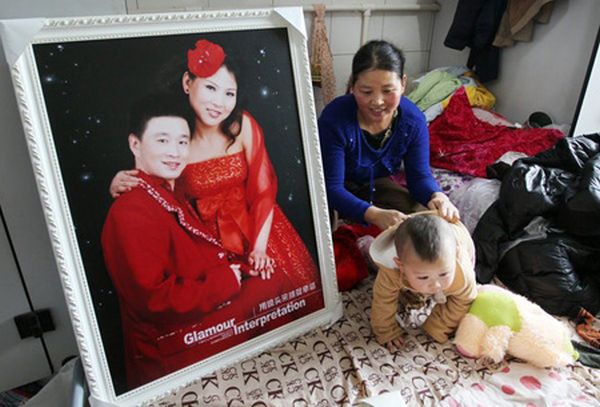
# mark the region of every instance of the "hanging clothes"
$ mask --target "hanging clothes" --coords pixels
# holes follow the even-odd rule
[[[493,45],[497,47],[508,47],[514,45],[515,41],[527,42],[532,40],[533,36],[533,27],[535,22],[544,24],[549,22],[553,7],[553,0],[508,0],[508,4],[499,26]]]
[[[324,4],[314,4],[314,18],[311,42],[310,64],[313,81],[320,84],[322,91],[324,106],[334,98],[336,93],[335,78],[333,67],[333,60],[327,37],[327,32],[324,18],[326,9]]]
[[[499,56],[499,48],[492,44],[496,35],[500,22],[507,5],[507,0],[459,0],[453,21],[443,45],[453,49],[462,50],[466,47],[472,48],[466,65],[475,72],[481,82],[487,82],[498,78]]]

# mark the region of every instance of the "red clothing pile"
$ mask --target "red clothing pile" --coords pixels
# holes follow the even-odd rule
[[[358,239],[365,236],[370,236],[375,237],[382,231],[374,225],[366,226],[355,224],[338,226],[333,235],[333,241],[338,289],[341,291],[347,291],[355,287],[359,282],[368,277],[368,267],[367,262],[357,243]]]
[[[468,100],[464,87],[460,87],[455,93],[443,113],[430,124],[430,160],[432,166],[446,169],[465,174],[481,177],[486,177],[486,167],[492,164],[505,153],[509,151],[521,152],[531,156],[553,147],[564,135],[560,130],[539,128],[535,129],[521,129],[498,125],[493,125],[477,118],[474,114]]]

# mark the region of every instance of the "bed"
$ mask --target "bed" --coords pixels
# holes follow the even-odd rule
[[[154,402],[150,406],[321,406],[384,405],[368,399],[384,394],[393,406],[471,406],[512,406],[516,405],[539,406],[600,406],[600,371],[577,363],[561,369],[540,369],[513,359],[491,365],[464,358],[457,353],[451,343],[437,344],[427,337],[418,327],[426,317],[428,308],[398,315],[408,333],[404,349],[391,353],[377,343],[372,335],[369,322],[373,274],[352,290],[342,293],[344,317],[331,326],[314,330],[292,341],[199,379],[174,393]],[[185,404],[195,400],[198,404]]]

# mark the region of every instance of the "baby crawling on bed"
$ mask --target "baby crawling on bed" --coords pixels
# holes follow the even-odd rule
[[[378,342],[393,351],[403,346],[403,332],[396,319],[399,303],[406,302],[406,297],[425,296],[432,296],[436,304],[423,325],[423,330],[437,342],[445,342],[468,311],[470,305],[477,295],[474,267],[475,249],[469,232],[460,221],[453,223],[446,221],[434,211],[414,213],[398,224],[387,229],[378,236],[370,247],[370,255],[379,268],[374,285],[371,315],[371,326]]]

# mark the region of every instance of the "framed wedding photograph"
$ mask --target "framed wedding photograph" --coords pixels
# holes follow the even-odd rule
[[[143,405],[213,372],[334,321],[341,316],[307,52],[307,39],[302,7],[49,19],[2,20],[2,38],[41,200],[93,405]]]

